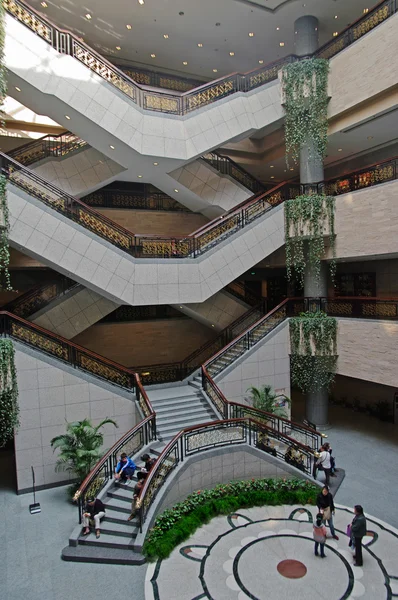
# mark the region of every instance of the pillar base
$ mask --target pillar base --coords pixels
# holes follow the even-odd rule
[[[317,428],[321,430],[325,427],[325,423],[328,424],[328,409],[329,405],[328,390],[324,388],[316,392],[308,392],[306,398],[306,418],[311,422],[315,424]]]

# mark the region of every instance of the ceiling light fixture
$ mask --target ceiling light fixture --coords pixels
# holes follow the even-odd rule
[[[116,148],[112,145],[108,146],[113,150]]]
[[[116,50],[120,51],[121,49],[121,47],[120,46],[116,46]]]
[[[294,171],[294,168],[290,168],[290,171]]]
[[[144,176],[140,174],[139,176],[138,174],[138,178],[142,178]]]
[[[65,117],[68,121],[69,120],[72,118],[68,115],[65,115]]]
[[[254,32],[249,32],[248,36],[249,34],[249,37],[254,37],[255,33],[254,35]]]
[[[218,27],[222,24],[220,22],[216,22],[215,25],[216,26]]]
[[[367,14],[369,12],[369,8],[364,8],[363,11],[364,14]]]
[[[339,17],[336,15],[335,14],[334,19],[337,19]]]
[[[159,163],[158,162],[154,162],[153,164],[154,166],[158,166]]]
[[[85,15],[85,16],[87,20],[91,20],[92,19],[92,15],[88,13]]]
[[[213,72],[216,73],[219,71],[217,69],[213,69]]]
[[[367,139],[369,140],[373,139],[373,136],[368,136]]]
[[[127,24],[126,27],[129,31],[130,30],[132,29],[132,26],[129,24]]]
[[[337,30],[336,32],[333,32],[333,37],[336,37],[338,34]]]
[[[343,149],[342,148],[338,148],[338,152],[342,152]]]
[[[174,192],[177,193],[180,191],[178,189],[174,189]]]
[[[274,165],[270,165],[270,168],[274,168]]]
[[[43,8],[47,8],[48,6],[46,2],[44,0],[42,3],[41,1],[41,5]]]
[[[183,61],[182,63],[185,67],[186,65],[187,67],[188,63],[187,61]]]
[[[21,88],[20,88],[17,86],[15,86],[15,90],[18,92],[21,92]]]
[[[269,178],[273,179],[276,177],[272,176]]]
[[[213,324],[210,326],[214,328],[216,326]]]
[[[144,5],[145,1],[146,0],[138,0],[138,2],[140,5]]]
[[[150,56],[152,57],[150,58],[156,58],[156,56],[153,52]]]
[[[198,43],[197,45],[200,49],[201,47],[202,49],[203,45],[202,43]]]
[[[259,64],[263,64],[264,62],[265,61],[261,59],[257,62],[259,62]]]
[[[232,58],[235,54],[235,52],[229,52],[229,54]]]
[[[163,34],[164,39],[168,39],[169,37],[169,35],[167,34]]]
[[[280,27],[276,27],[276,30],[279,31],[280,29]]]
[[[281,42],[279,43],[280,47],[284,47],[285,43],[283,42]]]

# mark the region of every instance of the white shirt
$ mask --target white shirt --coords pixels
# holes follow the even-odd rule
[[[322,465],[322,467],[326,469],[330,469],[331,467],[331,463],[330,454],[328,451],[324,451],[322,452],[321,452],[320,456],[317,462],[318,465]]]

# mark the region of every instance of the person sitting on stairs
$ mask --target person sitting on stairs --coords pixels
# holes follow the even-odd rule
[[[137,502],[141,491],[144,486],[145,480],[147,474],[142,472],[138,472],[137,477],[138,481],[134,488],[132,503],[131,513],[127,520],[130,521],[135,518],[136,514],[137,514],[138,508]]]
[[[134,462],[126,453],[122,453],[119,461],[116,467],[115,474],[115,478],[116,482],[118,481],[125,484],[127,480],[131,480],[137,467]]]
[[[88,498],[86,506],[85,511],[83,515],[82,523],[84,528],[83,535],[88,535],[90,532],[90,522],[94,521],[96,533],[97,540],[100,536],[100,521],[105,515],[105,507],[102,501],[98,499],[92,498]]]
[[[152,468],[156,462],[156,458],[151,458],[149,454],[146,453],[141,456],[141,460],[144,461],[144,466],[142,467],[140,472],[142,472],[146,478]]]

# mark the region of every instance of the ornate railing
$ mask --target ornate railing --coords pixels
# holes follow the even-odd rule
[[[368,297],[340,297],[331,299],[325,298],[315,299],[311,299],[311,304],[319,310],[326,312],[329,316],[341,317],[367,319],[398,320],[398,298],[387,299]]]
[[[251,306],[257,306],[261,303],[266,302],[266,298],[259,296],[246,287],[245,285],[238,281],[233,281],[227,285],[223,290],[234,296],[240,300]]]
[[[162,452],[148,476],[139,497],[139,512],[140,532],[147,518],[150,508],[162,487],[181,462],[187,457],[216,448],[228,447],[246,444],[263,450],[266,446],[266,439],[271,445],[272,455],[299,469],[308,475],[312,473],[313,452],[310,448],[292,437],[281,429],[276,429],[268,425],[266,421],[248,417],[218,421],[200,425],[183,430],[174,437]]]
[[[71,33],[57,27],[48,19],[20,0],[4,0],[4,8],[12,16],[31,30],[60,53],[70,55],[124,94],[143,109],[179,115],[183,115],[238,92],[248,92],[276,79],[281,68],[285,65],[301,59],[293,54],[244,74],[234,73],[184,93],[155,91],[146,89],[139,85],[119,69]],[[397,11],[396,0],[384,0],[377,5],[332,40],[316,51],[315,56],[330,59],[391,16]]]
[[[43,308],[51,302],[67,292],[80,285],[67,277],[63,277],[58,280],[51,283],[47,283],[35,287],[4,306],[2,310],[24,318],[26,318]]]
[[[196,80],[184,77],[164,73],[152,70],[144,69],[129,65],[120,65],[115,65],[132,80],[137,84],[141,85],[161,88],[178,92],[186,92],[199,86],[203,85],[203,81]]]
[[[10,152],[9,156],[24,166],[28,166],[36,162],[49,157],[59,158],[67,155],[88,145],[88,144],[77,136],[69,132],[56,135],[47,135],[43,137],[25,144]]]
[[[142,185],[142,189],[133,189],[135,190],[122,189],[104,188],[96,191],[82,198],[85,204],[92,207],[105,208],[135,209],[142,210],[166,211],[187,212],[191,212],[189,209],[172,198],[150,186]]]
[[[202,160],[203,160],[220,173],[224,175],[228,175],[249,190],[254,194],[258,194],[263,192],[268,188],[229,157],[221,155],[217,152],[213,151],[214,152],[209,152],[201,156]]]

